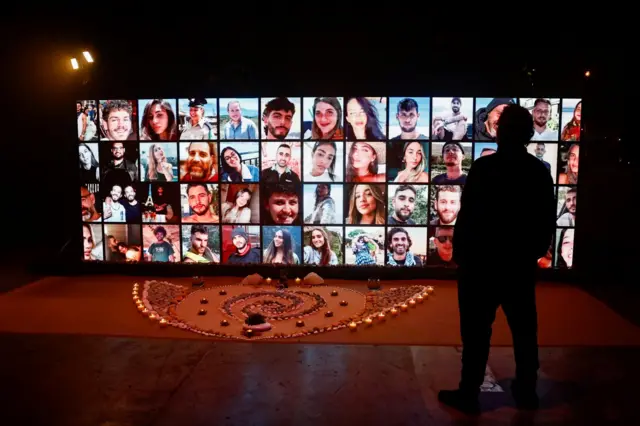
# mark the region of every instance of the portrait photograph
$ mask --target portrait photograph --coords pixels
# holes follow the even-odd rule
[[[397,184],[388,184],[388,202],[387,209],[388,213],[387,222],[388,226],[427,225],[429,221],[428,211],[429,201],[429,185]]]
[[[193,140],[218,140],[218,134],[217,98],[194,98],[184,99],[178,99],[178,131],[180,135],[179,139],[188,141]]]
[[[457,266],[453,259],[453,244],[454,226],[435,226],[429,228],[428,250],[427,259],[427,265],[432,266],[436,266],[448,268],[456,268]]]
[[[159,225],[151,224],[142,225],[143,233],[144,260],[148,262],[166,262],[173,263],[181,261],[181,252],[180,229],[180,225],[173,225],[161,224]]]
[[[340,265],[344,263],[344,258],[342,249],[343,237],[343,228],[340,226],[305,226],[303,230],[303,262],[305,265],[328,266]]]
[[[143,260],[142,242],[141,237],[142,230],[140,224],[104,224],[104,246],[105,260],[109,262],[119,262],[136,263]]]
[[[305,182],[323,182],[327,183],[340,182],[344,181],[344,143],[333,141],[305,141],[303,144],[303,157],[304,175],[302,180]]]
[[[320,225],[339,224],[343,223],[343,213],[344,193],[342,184],[332,184],[319,183],[317,184],[304,184],[303,191],[304,224]]]
[[[301,181],[301,142],[282,141],[260,141],[261,151],[261,174],[260,181],[263,183],[280,183],[299,184]]]
[[[473,141],[494,141],[496,137],[497,127],[498,120],[506,106],[512,104],[517,104],[516,98],[476,98],[475,103],[474,130]]]
[[[472,143],[456,142],[431,142],[431,159],[430,163],[431,179],[431,183],[438,184],[464,185],[472,162]]]
[[[213,224],[220,223],[220,215],[218,210],[219,198],[219,188],[218,184],[190,183],[190,184],[180,184],[181,213],[182,223],[200,223]]]
[[[134,141],[138,139],[138,126],[139,120],[137,106],[138,104],[136,100],[125,100],[118,99],[114,100],[100,100],[96,113],[96,124],[98,124],[99,134],[100,140],[123,141]],[[100,117],[98,122],[97,117]]]
[[[428,183],[430,179],[429,174],[429,142],[425,141],[390,141],[387,145],[387,156],[388,160],[387,173],[387,178],[389,182],[405,183]]]
[[[556,182],[557,165],[558,151],[558,143],[547,143],[540,141],[537,142],[531,142],[527,144],[527,151],[532,155],[542,162],[551,175],[555,184]]]
[[[94,100],[79,100],[76,102],[77,118],[77,133],[79,141],[84,142],[98,141],[100,139],[100,135],[98,121],[98,112],[96,104]]]
[[[83,250],[82,261],[100,261],[104,260],[104,256],[103,229],[101,224],[84,223],[82,224],[83,240]]]
[[[217,182],[219,178],[218,167],[218,143],[209,141],[194,141],[190,142],[179,142],[179,159],[180,181],[185,182]]]
[[[302,199],[302,186],[294,184],[265,184],[261,186],[262,222],[263,225],[301,225],[303,212]]]
[[[555,255],[555,267],[566,269],[571,269],[573,264],[574,239],[575,229],[573,228],[556,229],[556,238],[555,242],[556,246]]]
[[[221,223],[246,224],[260,224],[260,196],[258,184],[220,184],[220,196],[221,210],[220,219]]]
[[[346,154],[347,152],[345,171],[346,171],[345,182],[379,182],[381,183],[386,181],[386,146],[385,142],[380,142],[359,141],[355,142],[346,142]]]
[[[192,224],[188,225],[182,225],[182,263],[220,264],[220,251],[221,245],[220,230],[217,225],[211,226],[204,224]]]
[[[345,187],[348,203],[344,206],[348,207],[345,211],[345,223],[357,225],[382,225],[386,223],[386,208],[387,202],[385,185],[377,184],[352,184]]]
[[[558,184],[563,185],[574,185],[578,183],[579,162],[580,146],[576,143],[560,143],[558,149],[559,149],[558,166],[559,171],[558,180]]]
[[[140,171],[141,181],[160,182],[177,182],[179,177],[178,158],[177,143],[140,143]]]
[[[345,123],[346,139],[351,140],[382,141],[386,139],[387,101],[387,97],[351,97],[345,99]]]
[[[301,128],[302,117],[301,104],[301,98],[297,97],[280,97],[276,98],[261,98],[262,116],[262,127],[261,140],[282,140],[291,139],[298,140],[302,139]]]
[[[262,122],[258,98],[219,98],[220,140],[256,140],[260,139],[260,130]]]
[[[100,180],[99,144],[94,142],[84,143],[86,142],[79,142],[79,167],[80,181],[86,183],[98,183]]]
[[[101,182],[106,185],[110,186],[116,183],[121,185],[125,184],[129,184],[140,181],[139,145],[135,142],[109,141],[100,144],[100,170],[102,175]]]
[[[305,97],[303,100],[303,124],[302,122],[303,139],[320,140],[337,140],[339,141],[344,139],[343,113],[344,109],[344,101],[342,97]]]
[[[260,226],[230,225],[224,225],[222,228],[222,264],[234,264],[238,265],[251,264],[257,264],[261,263],[262,259],[260,235]]]
[[[474,119],[473,98],[467,97],[433,97],[432,130],[432,140],[437,141],[471,141],[473,137],[473,127]]]
[[[260,166],[259,162],[260,150],[258,142],[228,142],[224,141],[220,143],[220,152],[219,156],[220,166],[219,170],[220,178],[220,182],[240,183],[243,182],[258,182],[260,179]]]
[[[432,185],[430,188],[430,198],[431,202],[430,215],[430,220],[429,225],[436,226],[451,226],[455,225],[461,205],[461,198],[463,187],[458,185]]]
[[[428,140],[430,132],[430,103],[431,99],[428,97],[389,97],[389,140]]]
[[[140,114],[139,117],[140,140],[145,141],[177,141],[179,138],[177,118],[177,107],[175,99],[142,99],[138,102]]]
[[[575,225],[577,205],[577,186],[558,186],[557,198],[558,202],[557,207],[557,226],[568,227],[574,227]]]
[[[81,185],[80,196],[81,200],[82,222],[102,222],[102,205],[100,202],[100,184],[93,183],[95,184],[85,184]]]
[[[581,133],[581,111],[582,99],[568,98],[570,99],[564,98],[562,101],[562,109],[560,126],[561,130],[560,140],[568,142],[576,142],[580,141]]]
[[[360,227],[356,226],[347,226],[345,229],[345,265],[365,266],[384,265],[385,261],[385,228],[381,226]]]
[[[264,226],[262,229],[262,243],[263,251],[262,264],[296,265],[302,263],[302,229],[298,226]]]
[[[557,142],[559,138],[560,114],[560,98],[520,98],[520,105],[528,110],[532,116],[533,120],[534,134],[530,141],[544,141]]]
[[[427,259],[427,239],[428,232],[427,227],[412,227],[390,226],[387,229],[386,242],[386,253],[387,257],[386,262],[387,266],[410,267],[418,267],[425,266]]]

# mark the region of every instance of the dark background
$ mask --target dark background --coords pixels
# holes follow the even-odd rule
[[[494,33],[442,31],[441,35],[377,28],[375,37],[364,31],[352,31],[330,25],[318,26],[321,36],[312,32],[313,26],[289,26],[286,20],[266,27],[249,19],[241,29],[216,25],[217,19],[206,19],[207,24],[174,28],[170,25],[138,24],[138,20],[102,22],[91,13],[85,16],[5,18],[2,26],[5,97],[2,180],[4,192],[0,223],[11,224],[3,229],[2,257],[23,257],[36,264],[65,255],[64,245],[79,229],[75,103],[76,99],[93,99],[208,96],[219,97],[310,95],[378,95],[451,96],[453,92],[467,96],[512,96],[583,97],[585,106],[583,117],[584,133],[581,153],[580,210],[576,240],[576,263],[582,274],[628,274],[637,257],[637,208],[632,206],[632,175],[637,179],[637,143],[629,142],[627,123],[636,119],[625,115],[627,85],[624,72],[625,53],[620,46],[618,33],[573,35],[570,30],[550,44],[540,43],[534,34],[499,32]],[[83,49],[89,50],[97,62],[89,69],[71,72],[69,57],[80,57]],[[590,79],[583,76],[586,69],[591,71]],[[292,28],[309,28],[304,33]]]

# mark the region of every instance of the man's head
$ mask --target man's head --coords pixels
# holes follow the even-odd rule
[[[278,167],[283,168],[287,167],[291,159],[291,147],[286,144],[282,144],[277,148],[276,157],[276,162]]]
[[[577,192],[576,188],[571,188],[566,192],[565,205],[567,210],[571,215],[575,216],[576,210],[577,196]]]
[[[443,146],[442,151],[442,155],[445,166],[450,167],[461,167],[464,156],[464,150],[462,146],[459,142],[446,142]]]
[[[538,159],[542,159],[544,155],[546,152],[546,147],[544,143],[538,143],[537,142],[535,151],[535,155]]]
[[[405,229],[401,228],[392,228],[388,233],[387,238],[388,250],[392,253],[396,255],[401,256],[404,258],[409,251],[412,245],[412,241],[408,233]]]
[[[410,218],[415,208],[416,194],[415,186],[410,185],[401,185],[397,187],[392,201],[392,205],[394,210],[394,214],[398,220],[405,222]]]
[[[281,184],[267,187],[266,188],[265,207],[268,217],[273,223],[286,225],[296,223],[300,208],[300,202],[298,194],[294,185],[288,185]]]
[[[551,102],[547,99],[540,98],[535,101],[533,110],[532,114],[534,123],[537,127],[546,128],[548,122],[550,118],[551,112]]]
[[[232,229],[231,237],[232,243],[236,248],[237,251],[240,252],[244,250],[248,243],[249,239],[245,231],[242,227],[236,227]]]
[[[293,121],[293,117],[295,113],[295,105],[285,97],[280,97],[273,99],[267,103],[264,109],[262,118],[263,120],[265,133],[268,139],[275,139],[284,140],[290,131]]]
[[[189,205],[196,215],[201,216],[205,215],[209,210],[212,198],[212,195],[209,193],[205,184],[189,184],[187,187],[187,197]]]
[[[452,185],[444,185],[436,187],[435,208],[441,225],[450,225],[454,223],[457,218],[457,215],[460,209],[461,187]]]
[[[113,140],[127,140],[132,131],[132,107],[127,100],[111,100],[106,103],[106,105],[102,110],[102,117],[103,125],[106,129],[108,139]]]
[[[459,113],[461,108],[462,104],[461,98],[457,97],[454,97],[451,102],[451,104],[452,112],[455,114]]]
[[[113,186],[110,192],[111,197],[114,202],[117,202],[122,196],[122,187],[119,185],[113,185]]]
[[[163,241],[166,236],[167,233],[164,227],[162,226],[158,226],[154,231],[154,235],[155,235],[158,242],[159,242]]]
[[[186,162],[186,171],[192,180],[206,180],[211,176],[216,164],[216,150],[214,142],[190,142],[188,149],[188,156]]]
[[[409,133],[414,131],[416,127],[420,114],[419,113],[418,106],[417,102],[413,99],[409,98],[405,98],[398,103],[396,117],[398,121],[402,131]]]
[[[228,114],[232,122],[237,122],[241,119],[242,113],[242,111],[240,103],[238,100],[232,100],[228,102],[227,107]]]
[[[209,236],[207,227],[200,225],[193,225],[191,228],[191,238],[192,250],[200,255],[204,255],[208,244],[208,240]]]
[[[513,104],[505,107],[499,117],[497,124],[497,142],[500,149],[508,149],[517,146],[523,146],[530,141],[534,133],[533,126],[533,120],[531,115],[525,107]]]
[[[123,143],[121,142],[111,142],[111,150],[112,158],[117,161],[118,160],[122,160],[124,156],[125,152],[125,147]]]
[[[453,240],[454,228],[449,226],[444,227],[436,227],[434,242],[439,256],[442,260],[447,261],[451,261],[453,254]]]
[[[81,198],[82,216],[83,220],[90,220],[96,211],[95,206],[95,195],[89,191],[87,186],[83,185],[81,188]]]
[[[129,202],[133,202],[134,201],[136,196],[136,192],[133,186],[129,185],[125,187],[124,191],[125,197]]]

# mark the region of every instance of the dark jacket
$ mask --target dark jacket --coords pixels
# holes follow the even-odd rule
[[[535,157],[527,152],[525,146],[521,145],[507,150],[499,148],[495,154],[479,158],[473,163],[467,178],[461,198],[461,206],[454,229],[453,246],[453,259],[460,267],[508,269],[510,265],[517,267],[521,265],[530,265],[545,255],[550,246],[555,228],[556,208],[553,181],[548,169]]]

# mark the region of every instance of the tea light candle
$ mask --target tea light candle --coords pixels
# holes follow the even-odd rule
[[[208,299],[203,297],[200,301],[201,304],[208,304]]]
[[[343,301],[340,301],[340,306],[347,306],[348,304],[349,303],[345,300],[341,300]]]
[[[138,296],[138,290],[136,289],[134,289],[132,293],[133,296]]]
[[[272,279],[269,277],[267,277],[265,281],[266,281],[267,284],[271,284]]]
[[[364,322],[367,326],[371,326],[373,324],[373,320],[370,318],[366,318],[364,321]]]
[[[207,310],[205,309],[200,309],[198,313],[198,315],[205,315],[207,312]]]
[[[299,320],[296,322],[296,326],[299,327],[303,327],[305,325],[304,321],[300,320]]]
[[[428,294],[432,294],[434,291],[434,287],[432,286],[428,286],[426,287],[426,291]]]
[[[223,320],[220,321],[220,325],[224,327],[229,326],[229,322],[228,321],[223,319]]]
[[[296,285],[297,284],[300,284],[301,282],[301,280],[298,276],[295,280]]]
[[[428,295],[429,296],[427,292],[424,292],[422,295],[424,299],[428,299]]]
[[[244,329],[244,334],[248,337],[252,337],[254,335],[254,331],[251,329],[246,329],[245,331]]]
[[[399,315],[398,314],[399,312],[395,307],[391,309],[390,312],[393,316]]]
[[[325,317],[333,317],[333,313],[332,311],[329,311],[325,312]]]
[[[409,306],[414,307],[416,306],[416,301],[413,299],[412,298],[409,302]]]
[[[353,331],[355,331],[357,328],[357,324],[353,321],[349,323],[348,327]]]
[[[140,300],[138,295],[134,295],[133,298],[134,302],[136,302]]]
[[[331,293],[331,296],[338,296],[338,292],[335,290],[334,289]]]
[[[155,320],[159,317],[154,313],[153,312],[149,314],[149,319],[154,320]]]
[[[219,295],[226,295],[227,293],[228,292],[224,289],[222,289],[219,291]]]
[[[378,320],[380,321],[384,321],[386,317],[384,313],[382,312],[378,314]]]
[[[147,316],[149,314],[149,310],[146,308],[145,308],[141,311],[143,315]]]
[[[166,319],[162,318],[161,318],[159,322],[161,328],[165,328],[167,326],[168,322]]]
[[[406,304],[402,304],[400,307],[401,311],[406,312],[408,309],[408,305]]]
[[[418,295],[417,298],[416,297],[418,303],[423,303],[424,299],[425,298],[421,295]]]

